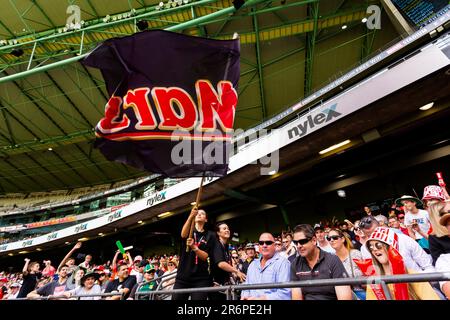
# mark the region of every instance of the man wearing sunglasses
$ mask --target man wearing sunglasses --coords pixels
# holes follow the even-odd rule
[[[430,255],[426,253],[416,241],[400,232],[401,233],[397,233],[399,246],[398,250],[404,260],[405,267],[406,267],[417,272],[434,272],[435,270],[432,264],[432,259]],[[379,225],[378,221],[372,216],[367,216],[362,218],[359,224],[359,228],[366,238],[366,239],[370,237],[372,233]],[[372,256],[364,244],[360,249],[364,259],[371,259]]]
[[[295,227],[293,241],[297,248],[299,255],[291,265],[291,281],[299,281],[325,279],[342,278],[348,277],[346,270],[339,258],[334,254],[324,251],[316,245],[317,240],[314,230],[311,225],[306,224],[302,224]],[[350,286],[319,286],[315,287],[292,288],[292,300],[352,300],[352,292]]]
[[[276,253],[275,240],[272,234],[268,233],[263,233],[259,238],[259,245],[261,256],[259,259],[255,259],[249,266],[245,283],[246,284],[280,283],[288,282],[290,279],[290,265],[289,261],[278,253]],[[272,289],[243,290],[241,294],[241,300],[291,300],[291,290],[288,288],[276,288]]]

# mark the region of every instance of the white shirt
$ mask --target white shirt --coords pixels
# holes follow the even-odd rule
[[[450,253],[446,253],[448,254],[441,254],[437,260],[435,266],[437,272],[449,272],[450,270]],[[446,282],[450,280],[439,281],[440,284],[441,290],[445,282]]]
[[[325,247],[320,246],[319,242],[317,240],[317,246],[324,251],[334,254],[336,254],[335,249],[334,250],[328,242],[326,246],[323,246]]]
[[[139,283],[143,281],[143,274],[137,271],[133,268],[131,272],[130,271],[130,275],[135,275],[136,277],[136,282]]]
[[[429,231],[430,227],[430,221],[428,212],[424,210],[420,209],[419,208],[418,213],[414,214],[411,212],[406,212],[405,215],[405,226],[410,226],[413,224],[413,220],[417,220],[417,223],[421,231],[426,234]],[[424,238],[418,232],[414,231],[414,234],[417,240]]]
[[[403,234],[397,234],[398,238],[399,248],[399,252],[403,258],[404,263],[405,267],[416,271],[417,272],[434,272],[435,270],[432,264],[432,259],[430,255],[425,252],[415,240],[410,237]],[[372,257],[365,244],[361,248],[361,252],[364,259],[371,259]]]

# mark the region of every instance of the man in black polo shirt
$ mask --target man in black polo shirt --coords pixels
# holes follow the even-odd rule
[[[306,224],[302,224],[295,227],[293,241],[297,248],[298,252],[298,256],[291,265],[291,281],[297,281],[340,278],[344,278],[348,276],[342,263],[337,256],[324,251],[317,247],[315,233],[311,225]],[[352,300],[352,292],[350,286],[319,286],[315,287],[292,288],[292,300]]]

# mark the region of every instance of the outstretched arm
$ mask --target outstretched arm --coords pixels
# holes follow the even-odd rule
[[[181,238],[183,239],[187,239],[189,236],[190,228],[193,220],[197,214],[198,213],[198,209],[197,207],[193,207],[190,214],[188,218],[183,226],[181,233]]]
[[[58,272],[63,265],[64,265],[73,253],[76,250],[80,248],[81,248],[82,243],[81,242],[77,242],[75,245],[67,254],[62,260],[58,266],[57,270]]]

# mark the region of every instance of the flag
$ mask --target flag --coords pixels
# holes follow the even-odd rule
[[[100,150],[108,160],[120,162],[144,170],[170,177],[209,176],[223,176],[227,173],[236,106],[238,101],[237,88],[240,72],[239,60],[240,52],[239,40],[216,40],[190,36],[161,30],[151,30],[120,38],[109,39],[92,51],[81,63],[100,69],[110,97],[105,107],[105,114],[95,127],[96,139],[94,146]]]

